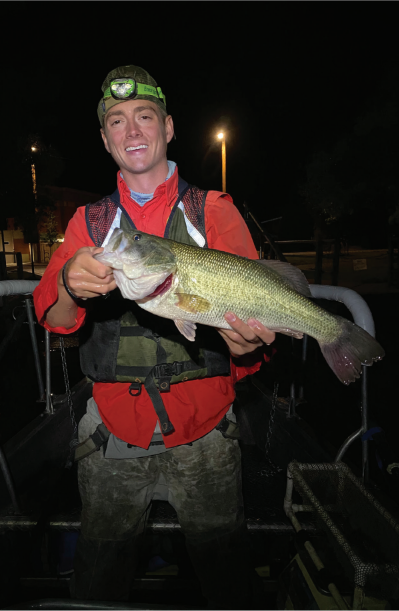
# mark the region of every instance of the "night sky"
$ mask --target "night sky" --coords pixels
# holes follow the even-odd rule
[[[156,80],[166,95],[168,110],[174,119],[177,139],[169,145],[168,157],[177,162],[180,173],[186,180],[202,188],[221,189],[221,165],[220,144],[214,136],[221,127],[227,129],[227,189],[240,209],[244,199],[262,221],[283,214],[280,238],[311,237],[312,225],[298,194],[298,186],[306,179],[306,165],[314,153],[332,147],[338,138],[353,129],[355,119],[373,105],[384,82],[397,79],[394,19],[380,13],[389,13],[387,6],[370,3],[336,3],[178,2],[66,2],[60,3],[11,2],[0,4],[0,14],[3,30],[1,59],[3,82],[2,109],[3,153],[34,132],[63,158],[63,171],[52,180],[57,185],[106,194],[115,190],[116,166],[103,147],[96,110],[101,94],[101,85],[108,71],[118,66],[131,63],[145,68]]]

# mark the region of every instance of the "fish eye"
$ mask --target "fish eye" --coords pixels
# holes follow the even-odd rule
[[[135,240],[139,240],[141,239],[141,235],[137,234],[135,234],[133,239]]]

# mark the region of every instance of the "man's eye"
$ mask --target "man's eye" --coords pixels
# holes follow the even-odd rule
[[[116,120],[112,122],[111,125],[115,125],[121,122],[119,121],[121,120]]]
[[[143,115],[139,118],[146,119],[151,119],[151,117],[147,115]]]

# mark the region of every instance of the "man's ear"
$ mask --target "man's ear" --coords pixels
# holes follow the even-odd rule
[[[169,143],[173,137],[174,133],[174,129],[173,120],[171,115],[168,115],[165,120],[165,128],[167,143]]]
[[[105,148],[106,149],[109,154],[110,152],[107,139],[105,132],[103,128],[100,129],[100,130],[103,141]]]

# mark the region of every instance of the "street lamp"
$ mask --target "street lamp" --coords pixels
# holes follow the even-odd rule
[[[35,203],[37,203],[37,191],[36,176],[36,172],[35,165],[32,158],[31,166],[32,178],[33,188],[33,192],[35,199]],[[36,153],[37,149],[35,146],[31,146],[31,151]]]
[[[36,174],[36,170],[35,165],[33,161],[33,157],[31,157],[31,166],[32,180],[33,192],[35,200],[35,212],[37,212],[37,189]],[[32,275],[34,278],[34,251],[33,242],[30,245],[31,257],[31,261]],[[37,147],[31,145],[31,150],[34,154],[37,150]],[[38,259],[40,262],[40,241],[38,247],[39,252]]]
[[[217,138],[222,141],[222,191],[226,193],[226,149],[225,136],[224,132],[221,132],[217,134]]]

